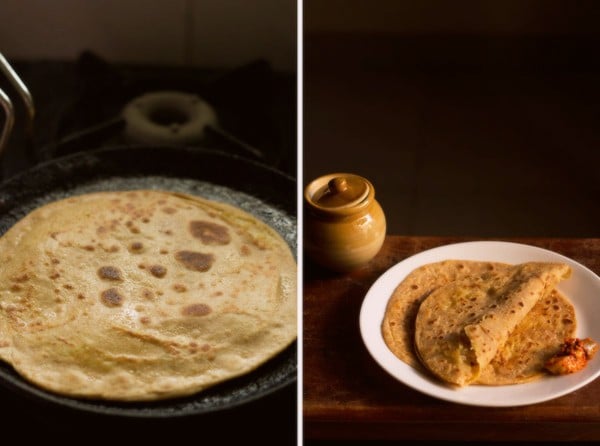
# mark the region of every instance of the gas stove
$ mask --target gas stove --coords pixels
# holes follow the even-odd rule
[[[108,147],[160,145],[161,151],[180,145],[190,150],[207,148],[258,161],[292,177],[296,177],[296,92],[294,76],[275,72],[265,62],[257,61],[233,70],[217,70],[192,67],[135,67],[110,64],[91,53],[84,53],[74,62],[38,61],[9,61],[31,94],[36,112],[31,133],[27,131],[27,108],[8,79],[0,79],[0,88],[9,95],[16,109],[15,126],[0,160],[4,180],[33,166],[69,155]],[[297,394],[295,386],[286,386],[251,402],[223,410],[191,416],[152,418],[110,417],[110,429],[105,429],[107,418],[98,414],[47,405],[21,396],[0,386],[0,414],[9,435],[13,426],[19,431],[22,419],[27,419],[30,427],[23,435],[30,439],[75,437],[89,433],[113,435],[116,429],[120,438],[145,439],[172,438],[173,431],[182,436],[202,434],[203,438],[218,438],[238,442],[258,433],[269,444],[294,444],[296,437]],[[270,419],[268,433],[256,428]],[[200,128],[186,128],[190,120],[198,121]],[[162,126],[158,140],[153,131]]]
[[[73,153],[109,146],[167,144],[214,149],[250,158],[296,177],[296,100],[295,75],[288,73],[274,72],[266,61],[259,60],[228,70],[197,67],[134,66],[111,64],[94,53],[85,51],[74,61],[9,61],[32,95],[36,113],[31,136],[24,129],[24,107],[6,79],[0,80],[0,86],[13,100],[17,112],[14,129],[2,158],[2,176],[7,178],[37,163]],[[188,137],[179,137],[191,120],[198,121],[199,128]],[[145,129],[163,127],[163,138]],[[141,130],[131,131],[137,125]]]

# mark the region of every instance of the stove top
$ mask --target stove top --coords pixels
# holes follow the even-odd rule
[[[109,146],[114,147],[130,143],[124,132],[123,109],[134,100],[148,93],[170,91],[196,96],[210,104],[218,117],[218,127],[197,142],[185,144],[189,147],[209,148],[257,159],[255,151],[260,152],[260,161],[292,177],[296,177],[296,89],[294,76],[274,72],[265,62],[257,61],[233,70],[216,70],[188,67],[115,66],[90,53],[84,53],[74,62],[38,61],[9,61],[33,96],[36,112],[32,136],[25,132],[26,115],[24,106],[6,78],[0,80],[0,88],[10,96],[16,109],[16,122],[8,144],[0,160],[4,180],[37,164],[63,156]],[[113,436],[116,428],[120,438],[144,439],[171,438],[174,431],[183,436],[201,433],[203,437],[237,442],[248,439],[248,434],[257,435],[268,444],[294,444],[297,434],[296,414],[297,406],[295,386],[287,386],[255,401],[231,409],[196,416],[155,419],[109,418],[111,428],[104,429],[107,419],[98,415],[72,411],[63,411],[19,396],[0,387],[0,413],[9,434],[13,428],[26,438],[36,440],[88,434]],[[181,119],[175,114],[154,116],[155,120],[162,122]],[[26,433],[19,428],[26,417],[30,426]],[[270,419],[270,429],[256,429]],[[233,424],[237,429],[222,428]]]
[[[5,78],[0,81],[0,87],[12,98],[16,108],[16,123],[2,160],[2,176],[7,178],[37,163],[65,155],[107,146],[118,146],[131,143],[124,131],[123,111],[128,104],[145,95],[168,91],[198,97],[213,109],[218,119],[218,126],[211,126],[201,139],[185,145],[209,148],[252,158],[269,165],[291,176],[296,177],[296,88],[294,74],[275,72],[266,61],[258,60],[230,70],[209,69],[200,67],[131,66],[111,64],[92,52],[84,52],[74,61],[9,61],[32,94],[36,112],[32,138],[23,132],[24,108]],[[166,116],[159,119],[180,119],[176,116]]]

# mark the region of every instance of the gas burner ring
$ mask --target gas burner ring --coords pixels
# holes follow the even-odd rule
[[[134,99],[125,106],[122,113],[125,124],[125,135],[131,141],[136,143],[181,145],[199,143],[205,136],[205,127],[216,127],[218,121],[216,113],[213,107],[196,95],[175,91],[158,91],[145,94]]]

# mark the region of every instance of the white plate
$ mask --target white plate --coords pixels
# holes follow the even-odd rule
[[[567,257],[545,249],[517,243],[489,241],[478,241],[447,245],[425,251],[408,258],[392,267],[381,276],[371,287],[364,298],[359,317],[361,335],[368,350],[378,364],[399,381],[425,394],[444,400],[467,405],[503,407],[533,404],[556,398],[574,391],[591,382],[600,375],[600,353],[587,364],[586,368],[574,374],[548,377],[529,383],[504,386],[471,385],[460,389],[453,389],[421,373],[396,357],[387,347],[381,333],[381,327],[387,303],[397,285],[414,269],[425,264],[450,259],[493,261],[516,264],[528,261],[551,261],[568,263],[572,269],[572,276],[558,285],[557,289],[570,299],[575,308],[577,321],[576,336],[582,338],[589,337],[600,342],[600,278],[589,269]]]

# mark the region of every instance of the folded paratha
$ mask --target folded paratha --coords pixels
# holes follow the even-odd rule
[[[479,277],[483,279],[504,273],[510,269],[511,265],[494,262],[490,262],[446,260],[423,265],[409,273],[394,291],[388,303],[382,324],[382,335],[387,345],[396,356],[413,367],[421,367],[421,363],[414,351],[414,340],[415,320],[421,303],[435,290],[452,282],[469,277]]]
[[[568,299],[554,288],[549,295],[543,296],[511,333],[503,346],[499,348],[494,358],[480,373],[475,382],[479,384],[492,385],[502,385],[517,384],[534,380],[546,375],[545,366],[548,359],[557,353],[562,343],[575,335],[576,319],[574,307]]]
[[[69,396],[118,400],[154,400],[193,394],[221,382],[250,372],[289,346],[296,337],[296,262],[291,250],[277,232],[253,216],[233,206],[184,194],[146,190],[90,193],[54,202],[37,209],[15,224],[0,240],[0,358],[10,364],[25,378],[45,389]]]
[[[444,381],[457,385],[476,383],[491,385],[513,384],[531,380],[543,375],[543,363],[553,354],[565,338],[573,335],[576,325],[574,309],[570,302],[553,287],[570,274],[568,265],[530,262],[519,266],[499,263],[450,260],[422,266],[408,275],[395,291],[388,305],[382,327],[385,343],[398,357],[414,367],[427,369]]]

